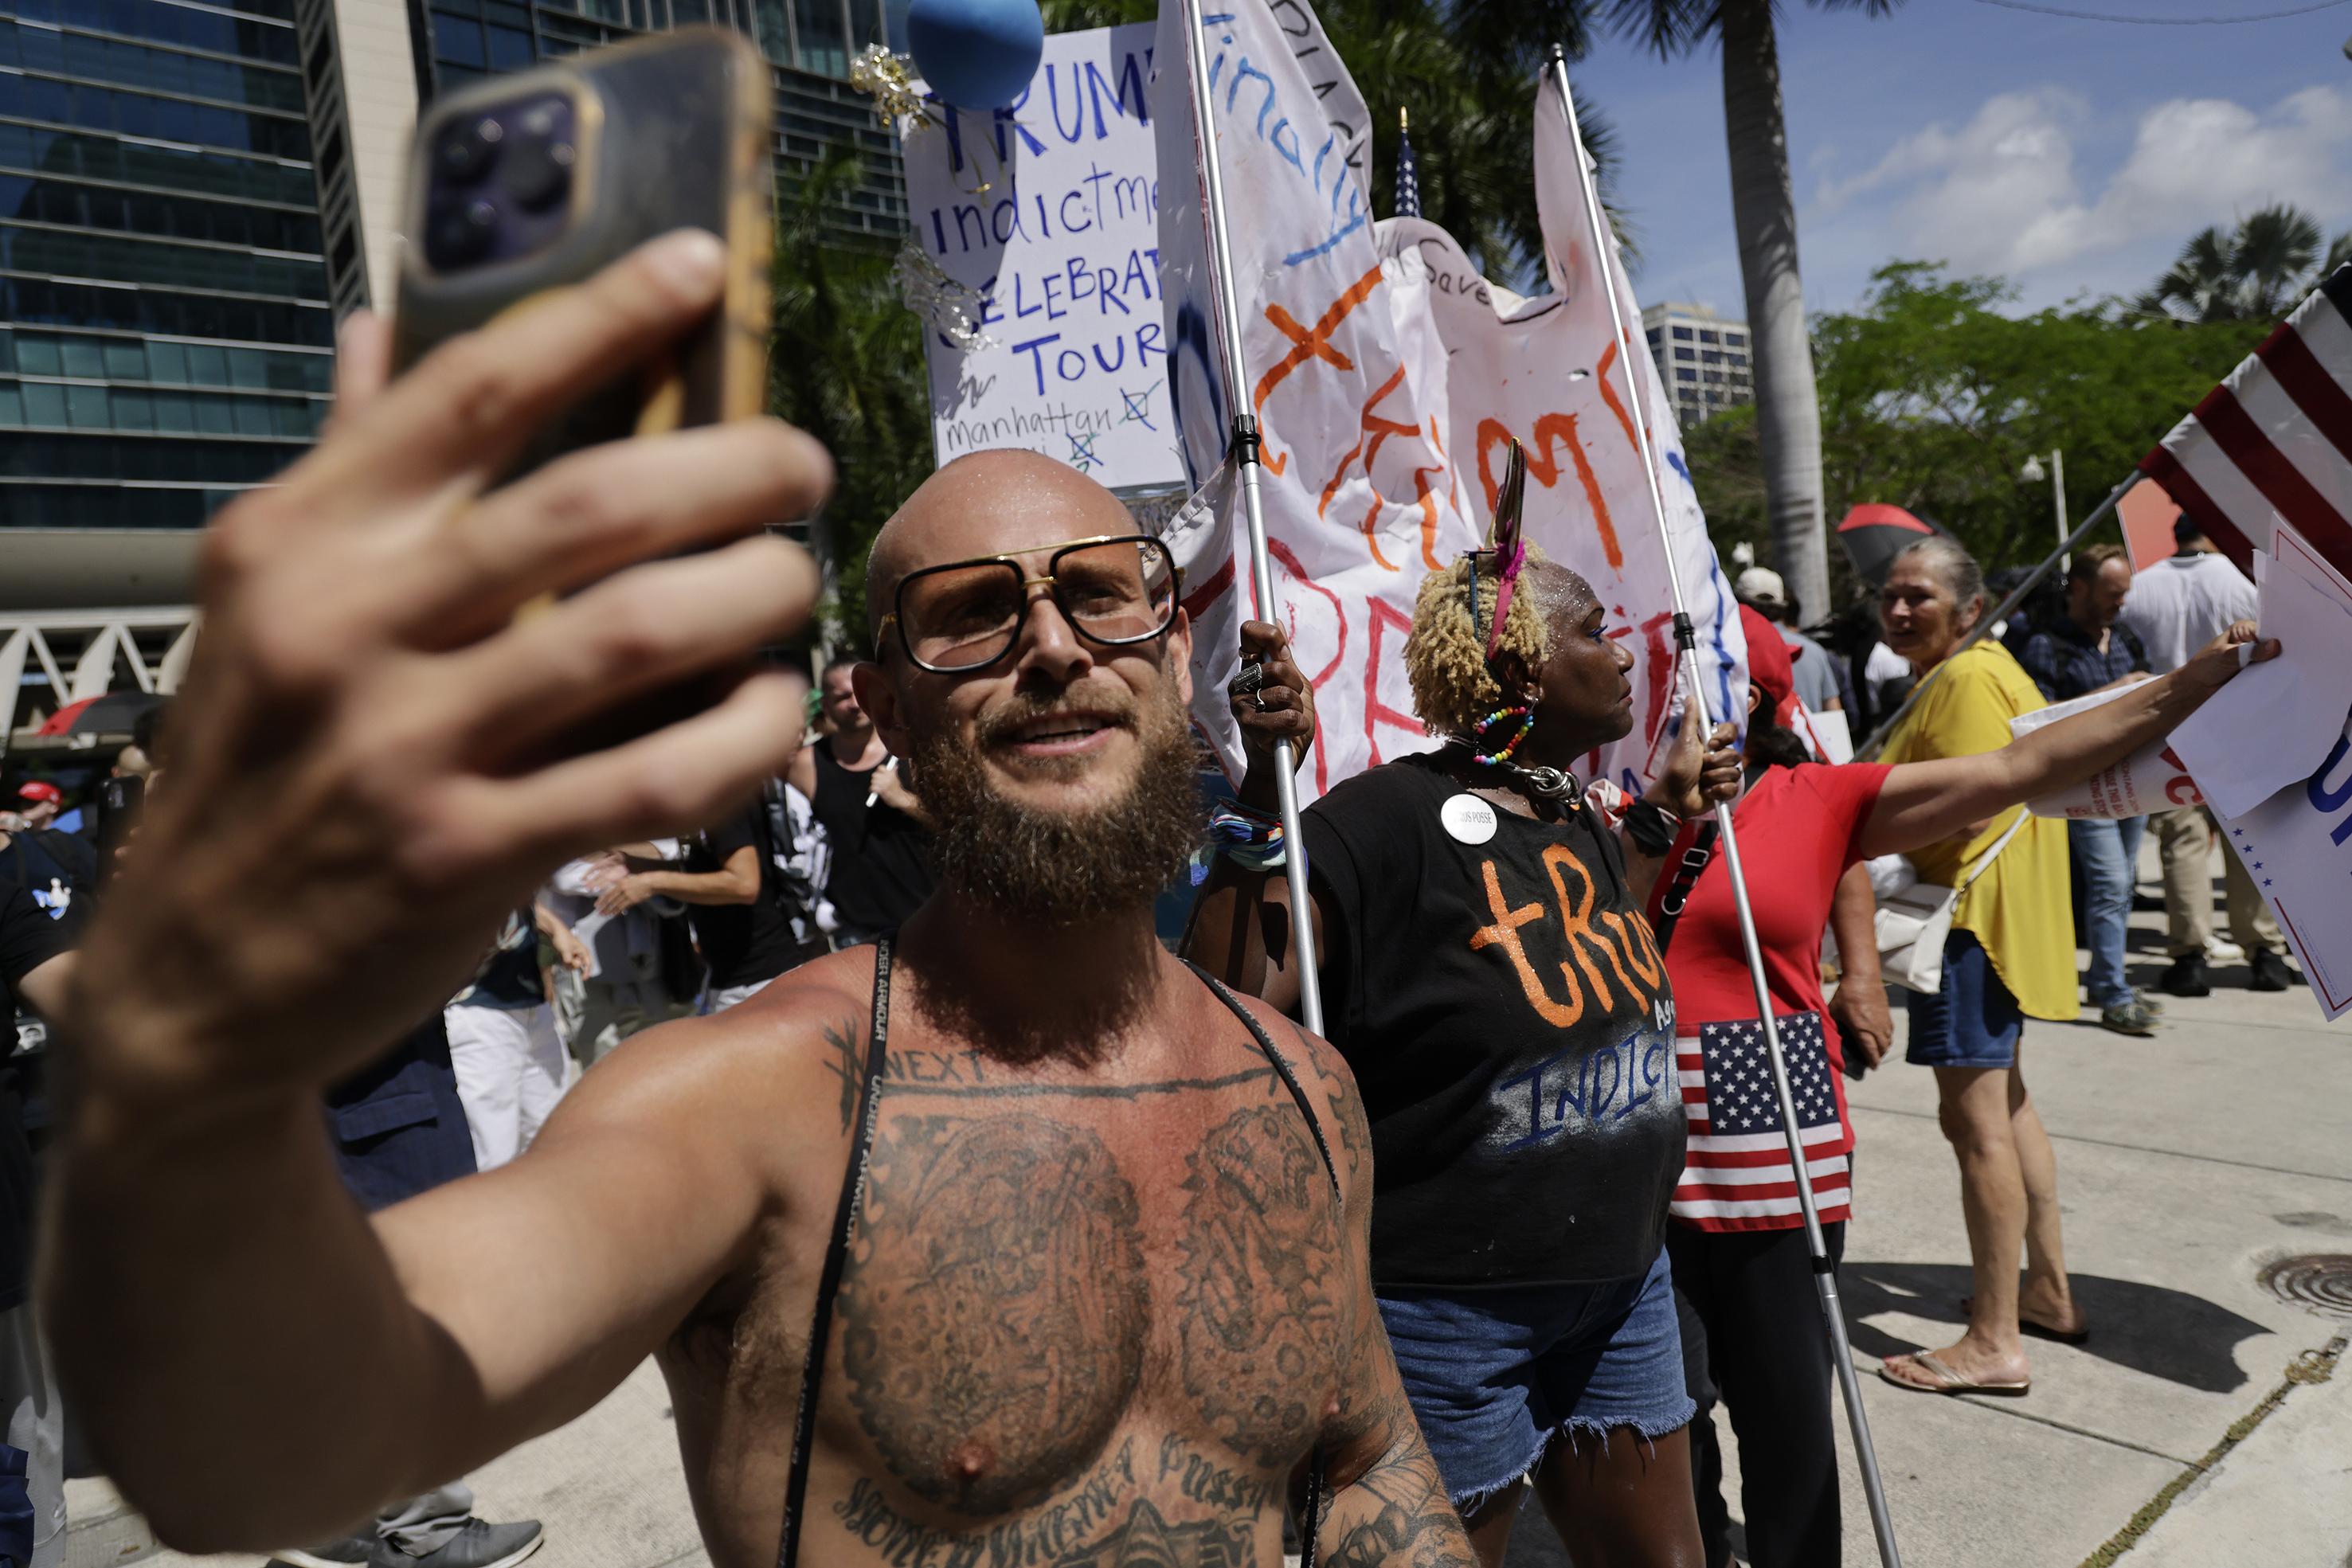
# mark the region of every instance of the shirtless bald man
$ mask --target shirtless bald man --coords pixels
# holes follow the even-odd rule
[[[1285,1496],[1323,1479],[1323,1560],[1439,1568],[1470,1557],[1399,1385],[1366,1277],[1370,1149],[1355,1088],[1338,1055],[1260,1007],[1219,994],[1154,942],[1150,902],[1194,841],[1187,628],[1164,558],[1098,485],[1025,453],[971,456],[934,476],[883,532],[869,571],[877,660],[857,672],[860,698],[940,817],[941,889],[896,938],[799,968],[737,1009],[641,1034],[585,1078],[520,1159],[366,1218],[336,1183],[316,1096],[448,993],[499,915],[567,855],[712,818],[783,764],[779,688],[746,675],[718,707],[642,740],[579,742],[579,722],[685,673],[722,668],[804,617],[814,580],[797,551],[761,538],[673,559],[814,504],[824,459],[803,436],[766,423],[596,448],[484,497],[484,480],[575,390],[659,349],[716,298],[717,248],[674,236],[584,286],[448,348],[379,396],[381,342],[353,337],[338,427],[283,483],[226,515],[208,548],[208,627],[168,789],[75,977],[83,1081],[59,1175],[46,1300],[78,1410],[110,1474],[173,1544],[205,1552],[312,1539],[572,1419],[654,1354],[673,1388],[687,1479],[713,1562],[921,1568],[1229,1568],[1278,1561]],[[594,587],[509,625],[515,606],[602,577]]]

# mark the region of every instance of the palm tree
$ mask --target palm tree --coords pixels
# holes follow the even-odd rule
[[[1694,52],[1710,39],[1719,42],[1733,203],[1754,360],[1759,432],[1775,564],[1805,615],[1817,618],[1832,610],[1823,508],[1819,404],[1798,261],[1798,243],[1775,34],[1776,0],[1601,0],[1614,26],[1667,57]],[[1820,10],[1859,10],[1873,17],[1889,15],[1902,0],[1809,0]]]
[[[2274,319],[2287,312],[2314,287],[2352,258],[2352,233],[2339,234],[2321,256],[2323,232],[2315,218],[2291,204],[2282,203],[2256,211],[2230,232],[2216,225],[2191,236],[2176,263],[2131,306],[2137,312],[2200,322]]]

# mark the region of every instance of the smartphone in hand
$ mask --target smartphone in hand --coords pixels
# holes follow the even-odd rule
[[[411,157],[405,246],[394,329],[395,374],[446,339],[485,325],[551,288],[583,281],[643,242],[680,227],[699,226],[721,237],[730,256],[723,304],[656,366],[632,369],[590,394],[525,451],[518,473],[585,444],[759,414],[764,405],[772,230],[772,90],[765,61],[741,35],[716,26],[691,26],[475,84],[435,101],[419,121]]]
[[[580,447],[761,414],[765,405],[772,244],[772,91],[768,67],[754,47],[737,32],[695,26],[475,84],[436,101],[420,120],[412,151],[404,252],[393,329],[395,375],[444,341],[523,309],[550,290],[583,282],[648,240],[686,226],[702,227],[722,239],[728,257],[723,299],[709,317],[651,364],[623,366],[530,440],[502,480],[509,481]],[[660,727],[715,703],[742,673],[717,671],[620,704],[550,744],[549,756],[601,748]]]

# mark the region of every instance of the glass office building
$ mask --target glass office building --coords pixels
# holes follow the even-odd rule
[[[229,497],[277,474],[311,443],[329,402],[334,319],[361,304],[388,308],[402,149],[416,105],[457,84],[640,33],[704,21],[732,26],[756,39],[769,59],[776,95],[779,198],[788,200],[812,169],[846,149],[858,165],[827,209],[825,229],[845,245],[894,246],[905,228],[904,183],[895,140],[845,78],[852,56],[877,40],[904,48],[905,0],[0,0],[0,528],[186,528],[199,527]]]
[[[364,91],[358,75],[381,64],[357,59],[348,36],[376,6],[404,5],[417,101],[484,77],[528,68],[541,60],[677,26],[703,23],[730,26],[756,40],[770,64],[776,114],[775,156],[780,201],[791,201],[805,178],[827,159],[845,152],[856,160],[855,177],[837,188],[824,214],[824,231],[844,246],[895,246],[905,230],[906,210],[902,169],[895,137],[875,116],[871,100],[846,81],[853,57],[878,41],[903,51],[908,0],[295,0],[311,96],[330,290],[338,312],[375,299],[389,274],[362,230],[384,223],[386,199],[370,191],[370,171],[346,176],[346,162],[366,162],[360,128],[344,124],[343,100]]]
[[[290,0],[0,0],[0,526],[21,528],[198,527],[226,497],[276,473],[313,440],[330,392],[331,323]]]
[[[906,225],[904,187],[895,135],[877,121],[871,100],[846,82],[852,58],[877,42],[906,51],[906,17],[911,0],[432,0],[428,7],[433,89],[649,30],[707,22],[733,27],[756,40],[769,62],[776,97],[776,160],[781,196],[789,196],[799,179],[838,149],[853,150],[860,164],[858,179],[837,204],[828,226],[844,242],[897,243]]]

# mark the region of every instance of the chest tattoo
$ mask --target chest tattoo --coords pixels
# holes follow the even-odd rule
[[[1150,1315],[1135,1194],[1094,1131],[1028,1113],[971,1120],[942,1116],[895,1116],[877,1135],[864,1209],[839,1302],[848,1388],[861,1424],[895,1476],[919,1498],[976,1517],[999,1514],[1039,1501],[1096,1459],[1116,1427],[1140,1377]]]
[[[1338,1250],[1329,1176],[1297,1112],[1285,1104],[1239,1110],[1211,1133],[1188,1159],[1180,1326],[1183,1383],[1218,1439],[1262,1464],[1287,1464],[1308,1449],[1339,1361]]]

